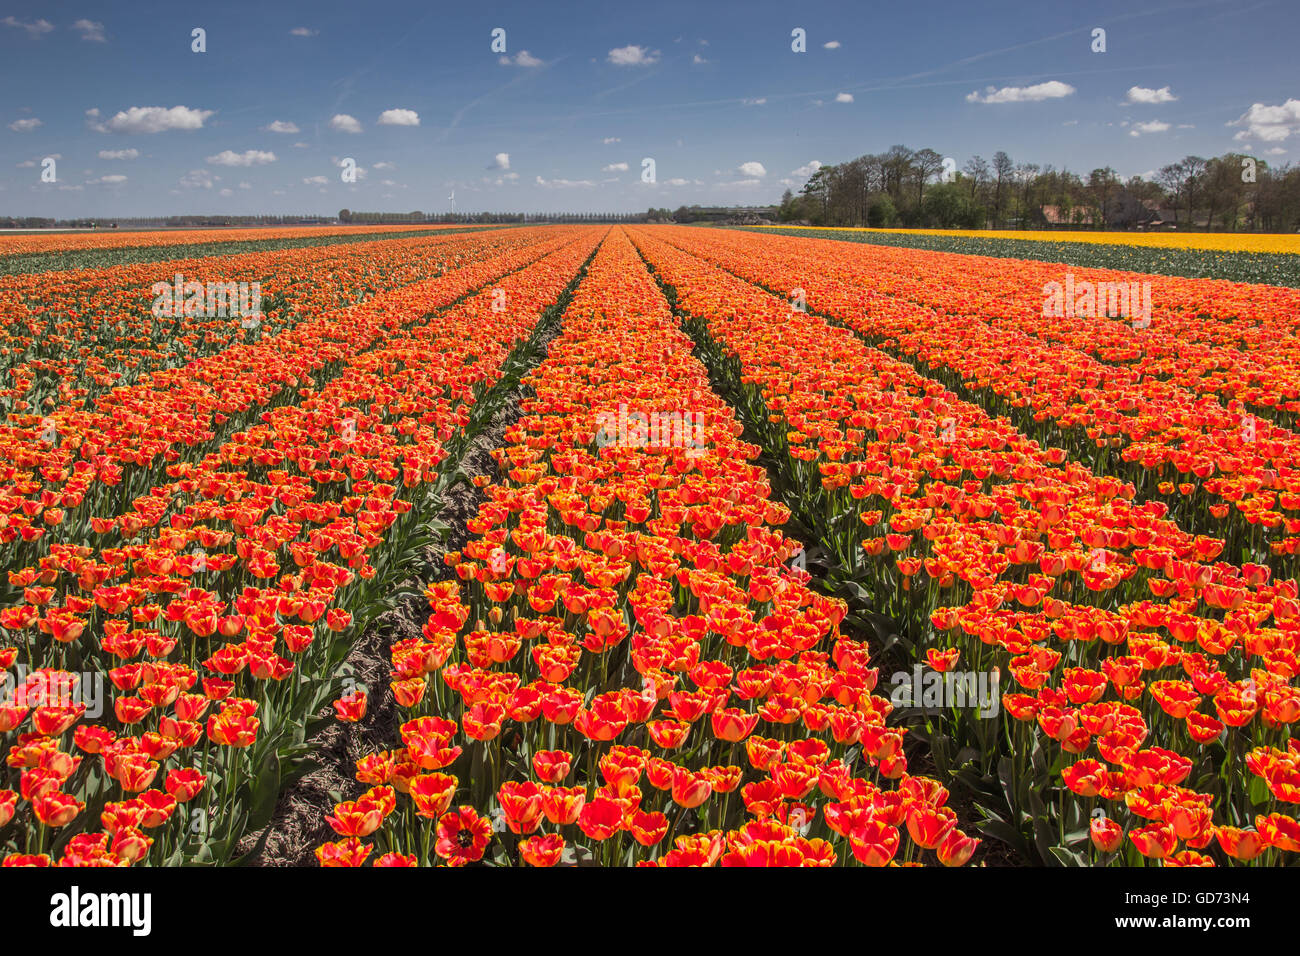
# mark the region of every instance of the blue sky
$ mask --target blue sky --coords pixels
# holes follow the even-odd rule
[[[0,3],[0,214],[68,217],[182,213],[335,213],[338,209],[446,211],[453,191],[458,211],[626,211],[694,203],[767,204],[816,168],[898,144],[932,148],[963,166],[970,156],[1005,149],[1013,159],[1081,171],[1110,164],[1123,176],[1143,174],[1185,155],[1244,150],[1276,164],[1300,159],[1300,73],[1294,64],[1300,7],[1294,0],[1082,3],[861,2],[738,3],[664,0],[507,4],[446,2]],[[55,158],[55,183],[40,181],[44,158]],[[1106,52],[1092,52],[1092,30],[1105,28]],[[794,28],[806,30],[806,53],[792,51]],[[206,53],[192,52],[194,28],[205,30]],[[359,168],[356,183],[341,181],[347,157]],[[655,183],[641,182],[645,158],[654,159]],[[491,50],[497,28],[504,30],[505,54]]]

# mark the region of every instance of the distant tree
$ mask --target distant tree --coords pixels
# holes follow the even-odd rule
[[[993,221],[995,229],[1001,222],[1004,203],[1004,190],[1010,182],[1014,168],[1014,164],[1006,152],[999,150],[993,156],[993,179],[995,186],[993,208]]]

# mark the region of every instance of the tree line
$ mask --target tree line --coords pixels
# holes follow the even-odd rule
[[[1271,167],[1263,160],[1236,152],[1208,159],[1192,155],[1161,168],[1149,181],[1137,175],[1124,181],[1110,166],[1093,170],[1086,175],[1031,163],[1015,163],[1005,151],[997,151],[989,162],[976,154],[958,171],[936,151],[896,145],[884,153],[864,155],[848,162],[818,168],[798,194],[786,189],[776,217],[781,221],[833,226],[965,228],[1175,228],[1181,230],[1289,232],[1300,228],[1300,167]]]

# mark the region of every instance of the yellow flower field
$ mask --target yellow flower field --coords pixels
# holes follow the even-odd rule
[[[829,232],[870,233],[888,233],[976,238],[1104,244],[1236,252],[1300,254],[1300,235],[1282,234],[1160,233],[1137,233],[1104,231],[976,230],[944,229],[892,229],[857,227],[823,227],[782,225],[778,228],[812,229]]]

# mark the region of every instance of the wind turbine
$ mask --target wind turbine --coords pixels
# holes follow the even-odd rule
[[[455,211],[455,194],[453,189],[448,197],[450,205],[450,213],[454,215]]]

